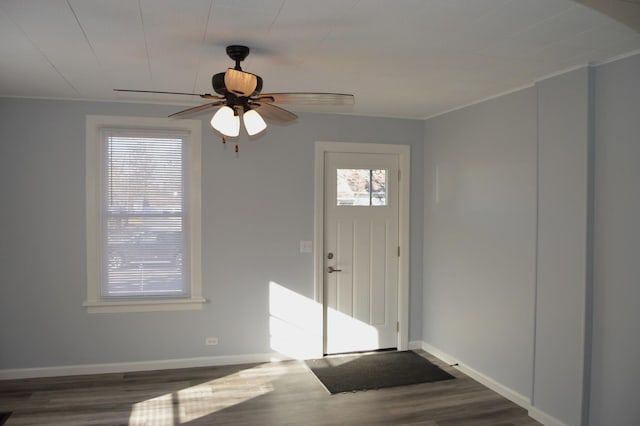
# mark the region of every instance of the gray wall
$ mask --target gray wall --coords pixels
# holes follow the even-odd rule
[[[528,89],[431,119],[426,123],[425,146],[425,200],[423,341],[529,399],[531,393],[533,352],[536,228],[536,151],[535,90]]]
[[[640,231],[637,220],[640,215],[640,54],[589,69],[583,68],[541,81],[532,87],[428,120],[425,126],[425,194],[423,320],[423,342],[530,401],[531,414],[549,424],[633,425],[640,416],[634,388],[640,377],[640,335],[636,326],[640,323],[638,270]]]
[[[640,413],[636,387],[640,377],[640,332],[638,328],[640,321],[640,227],[637,222],[640,217],[640,55],[598,67],[595,71],[595,166],[594,187],[595,204],[594,215],[593,314],[590,425],[637,425]]]
[[[299,121],[286,127],[271,125],[263,137],[240,141],[240,155],[236,159],[232,144],[225,149],[203,118],[202,177],[203,293],[210,302],[200,311],[88,314],[82,306],[86,294],[85,239],[85,114],[164,116],[181,108],[172,106],[13,99],[0,99],[0,230],[0,269],[3,273],[0,288],[0,369],[179,359],[206,356],[270,353],[268,282],[274,281],[305,297],[313,298],[313,256],[299,251],[299,240],[313,240],[314,141],[335,141],[409,144],[412,149],[411,231],[418,237],[412,239],[410,339],[421,339],[422,241],[423,212],[422,169],[423,125],[422,121],[302,113]],[[213,348],[204,345],[205,336],[217,336],[221,343]]]
[[[568,424],[576,425],[582,422],[582,394],[584,374],[587,296],[590,285],[587,266],[588,258],[590,183],[589,173],[590,155],[590,81],[588,68],[582,68],[537,83],[538,149],[538,204],[536,322],[532,406]]]

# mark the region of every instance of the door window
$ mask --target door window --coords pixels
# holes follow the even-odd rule
[[[381,169],[337,169],[336,172],[337,191],[336,206],[387,206],[387,170]]]

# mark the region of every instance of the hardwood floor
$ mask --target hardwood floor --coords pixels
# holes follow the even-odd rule
[[[4,424],[9,425],[218,425],[490,425],[508,425],[531,426],[540,424],[528,417],[525,410],[422,351],[416,351],[457,378],[453,380],[369,391],[330,395],[302,361],[296,361],[143,372],[0,381],[0,412],[14,412]]]

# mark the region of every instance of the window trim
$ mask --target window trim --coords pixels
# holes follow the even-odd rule
[[[201,309],[203,304],[207,302],[202,295],[201,228],[201,122],[197,120],[171,120],[167,118],[133,117],[94,115],[86,115],[86,189],[87,287],[86,300],[82,303],[89,313],[130,312],[184,310]],[[101,162],[103,158],[100,147],[101,141],[101,128],[121,128],[159,130],[180,130],[189,132],[187,154],[187,182],[188,192],[187,209],[190,215],[187,223],[189,259],[189,277],[190,293],[189,297],[169,298],[138,297],[117,299],[103,297],[101,293],[101,199]]]

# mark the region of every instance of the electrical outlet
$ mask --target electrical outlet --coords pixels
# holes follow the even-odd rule
[[[216,337],[207,337],[205,340],[205,344],[208,346],[217,345],[218,343],[218,338]]]

